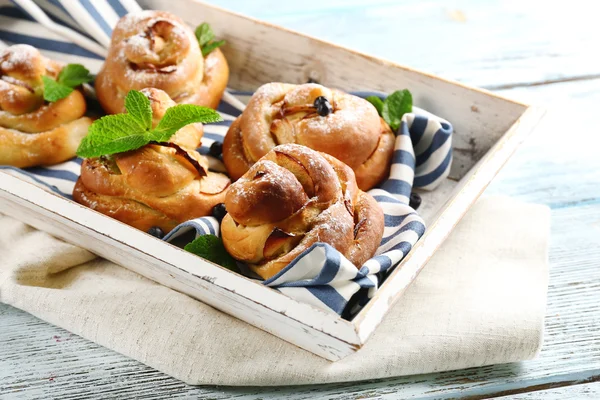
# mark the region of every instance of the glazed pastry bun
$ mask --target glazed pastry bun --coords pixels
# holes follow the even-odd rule
[[[358,267],[373,256],[379,245],[383,234],[384,224],[384,213],[372,196],[358,189],[353,172],[348,166],[333,157],[296,144],[288,144],[275,147],[251,167],[238,181],[231,185],[225,198],[227,213],[221,224],[221,234],[225,248],[236,259],[247,263],[252,270],[265,279],[274,276],[305,250],[317,242],[324,242],[335,248]]]
[[[150,144],[136,150],[105,157],[85,159],[82,164],[80,177],[75,185],[73,197],[77,202],[132,226],[145,231],[156,226],[166,233],[182,222],[210,214],[214,206],[224,201],[226,190],[230,183],[229,179],[226,175],[208,171],[208,160],[195,151],[200,144],[203,133],[202,124],[191,124],[182,128],[171,137],[170,142],[177,146],[171,147],[155,144]],[[153,89],[145,89],[141,91],[150,99],[153,115],[152,123],[155,128],[167,109],[175,104],[164,91]]]
[[[214,49],[204,58],[194,33],[179,17],[163,11],[144,11],[129,14],[120,19],[113,32],[108,55],[104,64],[97,77],[95,86],[98,98],[107,113],[124,113],[124,98],[130,90],[139,90],[149,87],[163,90],[177,103],[186,103],[209,107],[216,109],[227,84],[229,73],[228,64],[220,49]]]
[[[74,157],[81,140],[86,134],[92,121],[83,115],[86,111],[86,103],[83,94],[76,90],[63,99],[50,103],[44,101],[44,88],[42,76],[47,76],[56,79],[64,65],[42,56],[38,50],[28,45],[13,45],[4,50],[0,55],[0,165],[11,165],[20,168],[60,163]]]
[[[354,171],[358,185],[361,190],[369,190],[388,176],[394,147],[395,137],[389,126],[380,117],[376,109],[367,101],[361,98],[316,84],[297,85],[278,83],[271,83],[262,86],[255,92],[241,116],[232,123],[224,141],[223,158],[230,177],[234,180],[239,178],[256,162],[278,144],[297,143],[331,155],[350,166]]]

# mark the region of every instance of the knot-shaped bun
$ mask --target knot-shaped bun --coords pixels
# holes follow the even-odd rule
[[[194,32],[179,18],[167,12],[159,11],[144,11],[128,14],[119,20],[114,30],[107,58],[96,80],[96,90],[100,103],[108,113],[124,113],[124,99],[129,90],[139,90],[150,87],[162,89],[177,103],[187,103],[216,108],[226,87],[229,74],[227,63],[220,49],[215,49],[204,58]]]
[[[225,199],[227,214],[221,224],[222,239],[227,250],[235,259],[248,263],[251,269],[265,279],[274,276],[304,251],[317,242],[327,243],[344,255],[358,267],[374,255],[383,235],[384,219],[382,210],[370,195],[358,189],[353,171],[346,165],[333,157],[299,145],[288,144],[275,147],[249,169],[238,181],[231,185]]]
[[[173,147],[151,144],[135,150],[106,157],[85,159],[82,164],[80,177],[75,186],[73,196],[74,200],[95,210],[142,230],[146,231],[153,227],[159,227],[166,233],[182,222],[210,214],[214,206],[223,202],[226,190],[230,183],[229,178],[223,174],[208,171],[208,160],[195,151],[200,144],[203,133],[202,124],[192,124],[184,127],[170,138]],[[164,91],[156,89],[145,89],[141,91],[150,99],[153,115],[153,126],[156,126],[167,109],[175,104]]]
[[[349,166],[354,170],[359,187],[364,191],[373,187],[389,175],[389,169],[393,152],[395,138],[390,128],[379,116],[376,109],[367,101],[361,98],[316,84],[295,85],[278,83],[271,83],[262,86],[255,92],[241,116],[231,125],[224,142],[224,162],[231,177],[235,180],[245,173],[253,164],[278,144],[295,143],[332,155]],[[327,102],[331,108],[322,113],[314,103],[318,101]]]
[[[27,45],[13,45],[4,50],[0,55],[0,165],[10,165],[18,167],[27,167],[60,163],[74,156],[81,140],[87,133],[91,120],[83,116],[86,110],[85,99],[79,91],[75,90],[67,97],[52,103],[46,103],[44,99],[42,75],[56,79],[62,68],[61,64],[46,58],[34,47]]]

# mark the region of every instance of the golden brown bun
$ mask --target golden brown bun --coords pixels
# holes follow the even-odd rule
[[[186,154],[174,148],[151,144],[136,150],[107,157],[87,159],[82,163],[81,174],[75,186],[73,196],[74,200],[95,210],[110,216],[139,229],[146,231],[155,226],[159,227],[166,233],[182,222],[210,214],[215,205],[224,202],[226,190],[230,183],[229,178],[223,174],[208,172],[208,161],[194,150],[199,147],[203,132],[201,123],[184,126],[169,140],[180,147]],[[150,99],[153,112],[153,126],[156,126],[167,109],[175,104],[165,92],[155,89],[145,89],[141,91]],[[189,159],[195,160],[196,166]]]
[[[27,167],[60,163],[74,157],[81,140],[86,134],[92,121],[88,118],[83,116],[86,110],[86,104],[83,96],[77,89],[65,98],[53,103],[45,103],[43,96],[43,87],[42,76],[56,77],[62,68],[61,64],[43,57],[37,49],[28,45],[13,45],[4,50],[0,55],[0,165],[10,165],[23,168]]]
[[[228,212],[221,225],[222,238],[226,249],[236,259],[247,263],[253,271],[265,279],[273,277],[304,251],[317,242],[327,243],[342,253],[355,265],[359,267],[375,254],[382,237],[384,226],[384,212],[370,195],[358,189],[353,171],[346,165],[333,157],[296,144],[288,144],[275,147],[256,163],[236,182],[232,184],[226,196],[225,203]]]
[[[369,190],[388,176],[394,147],[395,137],[389,126],[380,118],[375,108],[366,100],[337,90],[329,89],[317,84],[294,85],[279,83],[270,83],[259,88],[252,97],[243,113],[231,126],[224,141],[223,150],[223,158],[230,177],[234,180],[239,178],[258,160],[279,144],[297,143],[331,155],[350,166],[354,170],[360,190]],[[327,97],[334,111],[326,116],[320,116],[313,105],[315,100],[319,96]]]
[[[163,90],[177,103],[189,103],[213,108],[217,108],[228,81],[229,71],[227,61],[218,47],[204,58],[194,33],[179,17],[163,11],[144,11],[137,13],[131,13],[121,18],[114,29],[108,55],[104,64],[97,77],[95,86],[98,98],[107,113],[124,113],[124,98],[131,89],[139,90],[150,87]]]

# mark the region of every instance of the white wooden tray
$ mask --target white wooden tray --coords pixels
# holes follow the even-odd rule
[[[429,229],[404,260],[391,274],[368,305],[351,321],[291,299],[282,294],[96,212],[0,171],[0,212],[17,218],[32,226],[87,249],[140,274],[197,299],[329,360],[338,360],[360,349],[385,315],[440,245],[542,116],[543,111],[498,96],[347,49],[196,1],[140,0],[145,8],[163,9],[175,13],[194,26],[202,22],[209,22],[219,37],[227,40],[228,45],[223,48],[231,69],[230,87],[240,90],[253,90],[262,84],[274,81],[302,83],[312,79],[325,85],[349,91],[368,90],[388,92],[407,87],[413,94],[415,105],[451,121],[455,129],[453,139],[454,159],[449,179],[433,192],[422,194],[423,202],[419,212],[427,223]]]

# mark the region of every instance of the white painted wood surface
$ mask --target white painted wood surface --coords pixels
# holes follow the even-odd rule
[[[302,4],[278,2],[279,10],[266,0],[251,2],[220,0],[223,5],[233,4],[251,14],[363,50],[434,72],[482,85],[511,86],[522,81],[526,84],[501,93],[556,108],[544,123],[516,154],[487,191],[549,205],[553,209],[550,281],[546,341],[539,359],[522,363],[363,383],[294,388],[201,388],[189,387],[147,367],[51,326],[13,308],[0,305],[0,398],[17,399],[42,398],[212,398],[278,398],[284,395],[298,399],[321,398],[341,399],[354,398],[486,398],[503,394],[508,398],[544,398],[551,389],[539,395],[535,391],[560,385],[562,398],[578,397],[585,382],[600,379],[600,316],[598,287],[600,283],[600,158],[597,154],[598,137],[595,118],[600,100],[600,80],[585,80],[585,74],[597,67],[594,48],[582,46],[597,37],[598,24],[579,23],[573,16],[576,11],[584,21],[595,14],[583,8],[586,4],[577,0],[564,7],[564,3],[456,1],[451,4],[434,1],[423,4],[376,1],[367,6],[359,0],[321,2],[306,0]],[[469,52],[472,42],[460,39],[484,34],[485,49]],[[456,40],[451,49],[435,32],[443,32]],[[542,83],[548,80],[564,80],[573,82],[527,87],[531,83]],[[449,11],[461,11],[467,22],[454,21]],[[406,46],[417,36],[428,46]],[[547,10],[552,17],[545,21],[541,11]],[[396,39],[403,45],[402,51],[397,51]],[[411,38],[402,32],[416,32]],[[514,26],[527,29],[513,31]],[[573,42],[571,47],[559,44]]]
[[[581,384],[574,386],[570,386],[538,391],[514,395],[504,396],[497,398],[503,400],[531,400],[536,399],[554,400],[577,399],[583,400],[586,399],[593,399],[595,400],[600,398],[600,383],[594,382],[595,383]]]
[[[36,228],[47,232],[68,242],[73,243],[157,282],[202,301],[325,358],[336,360],[355,352],[360,343],[353,325],[337,316],[293,300],[258,283],[199,258],[172,245],[155,239],[122,223],[75,203],[0,171],[0,212],[18,219]]]
[[[392,272],[365,308],[350,323],[338,316],[295,301],[268,288],[191,255],[168,244],[156,241],[121,223],[22,181],[0,170],[0,211],[123,266],[159,283],[184,293],[329,360],[336,361],[360,349],[377,327],[389,309],[401,296],[456,225],[517,148],[536,126],[544,111],[538,108],[525,106],[490,93],[445,80],[346,49],[223,10],[197,1],[171,2],[160,0],[141,2],[148,8],[166,9],[184,17],[194,26],[206,19],[228,44],[225,51],[230,67],[230,87],[243,90],[252,89],[270,81],[306,82],[303,71],[319,68],[321,76],[316,78],[324,84],[347,90],[379,90],[392,92],[400,81],[404,87],[409,87],[418,105],[428,104],[427,110],[443,116],[451,114],[455,132],[453,136],[453,171],[448,179],[459,181],[448,197],[424,196],[424,202],[438,201],[430,207],[437,213],[429,222],[428,230],[398,267]],[[372,71],[365,80],[364,70]]]

